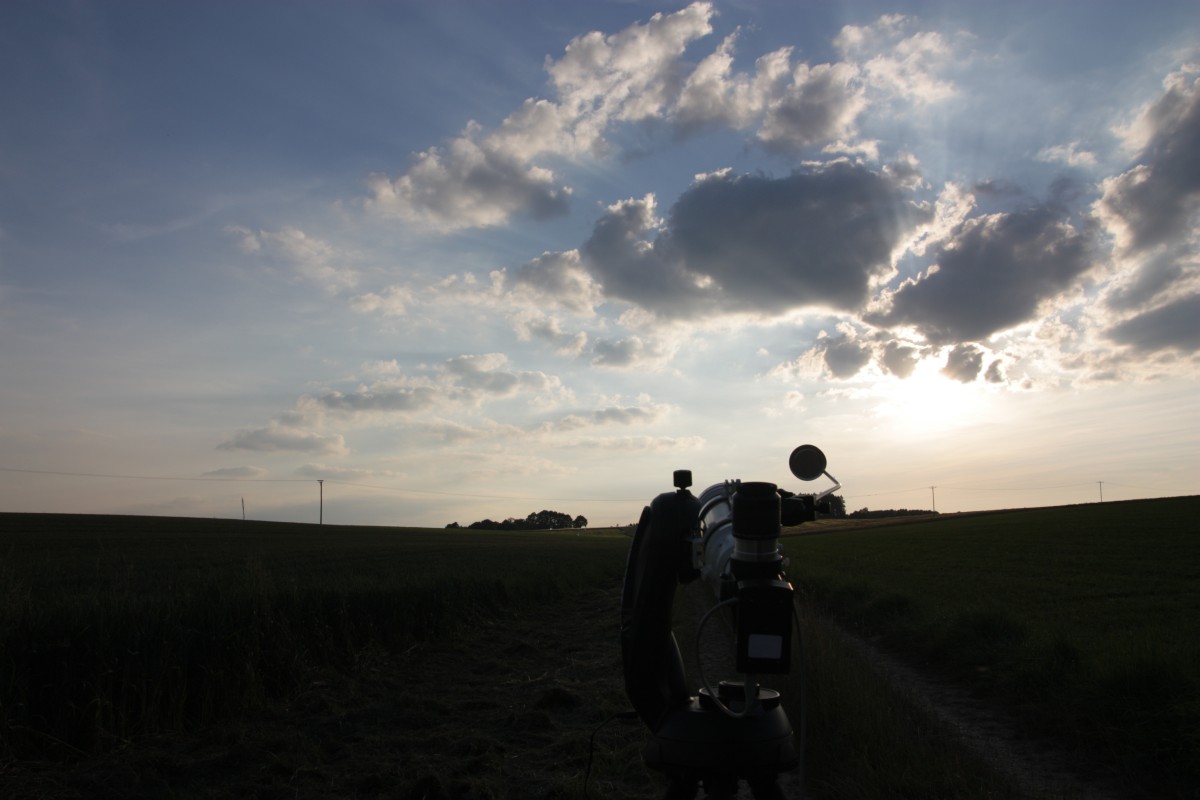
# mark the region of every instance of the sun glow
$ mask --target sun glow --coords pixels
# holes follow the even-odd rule
[[[926,359],[920,363],[909,378],[880,381],[871,392],[879,398],[874,413],[884,425],[889,426],[896,435],[917,437],[961,429],[989,420],[992,409],[992,390],[978,381],[963,383],[940,373],[942,365],[938,359]]]

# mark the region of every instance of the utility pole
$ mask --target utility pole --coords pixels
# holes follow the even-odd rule
[[[245,506],[244,497],[241,498],[242,514],[242,518],[244,522],[245,520]]]
[[[931,494],[932,511],[936,514],[936,505],[935,486],[930,486]]]
[[[1100,502],[1103,503],[1103,481],[1097,481],[1099,486],[1099,490]]]
[[[320,495],[319,516],[319,524],[323,525],[323,479],[318,479]]]

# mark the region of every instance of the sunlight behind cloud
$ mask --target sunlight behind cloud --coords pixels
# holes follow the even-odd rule
[[[918,439],[971,427],[981,422],[989,421],[994,411],[994,389],[979,382],[963,383],[941,374],[942,358],[927,358],[920,361],[908,379],[891,378],[879,381],[870,391],[878,401],[872,412],[889,434],[898,437]]]

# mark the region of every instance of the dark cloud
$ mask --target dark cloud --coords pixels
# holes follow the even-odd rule
[[[983,352],[973,345],[959,345],[951,350],[948,357],[946,366],[941,370],[942,374],[964,383],[970,383],[977,378],[982,368],[983,360]]]
[[[656,227],[652,197],[641,200],[629,200],[612,206],[594,227],[592,235],[582,248],[583,262],[601,284],[606,296],[620,298],[667,315],[676,315],[695,307],[705,296],[678,256],[670,250],[662,238],[652,244],[645,241],[644,236]]]
[[[986,179],[975,183],[972,188],[973,193],[977,195],[984,195],[996,197],[1013,197],[1022,195],[1023,191],[1020,186],[1006,179]]]
[[[879,359],[881,364],[888,372],[901,378],[907,378],[912,374],[918,361],[919,352],[917,348],[899,342],[894,341],[884,344]]]
[[[1002,363],[999,359],[991,363],[987,369],[984,376],[987,382],[997,384],[1004,383],[1006,379],[1002,367]]]
[[[1200,350],[1200,294],[1193,294],[1132,318],[1112,328],[1107,334],[1113,341],[1130,346],[1139,351],[1146,352],[1175,349],[1190,353]]]
[[[1171,245],[1190,236],[1194,227],[1193,219],[1200,204],[1200,79],[1190,72],[1184,70],[1169,77],[1164,95],[1147,110],[1141,121],[1150,134],[1134,168],[1106,183],[1104,196],[1097,205],[1101,215],[1123,231],[1124,246],[1130,253],[1139,253],[1160,245]]]
[[[1059,206],[1045,206],[1012,213],[990,215],[967,220],[933,256],[937,268],[903,285],[891,296],[891,309],[866,317],[872,323],[890,326],[906,324],[917,328],[933,345],[985,340],[993,334],[1032,318],[1041,302],[1067,290],[1092,264],[1092,240],[1090,234],[1079,232],[1065,220],[1065,211]]]
[[[658,354],[637,336],[615,341],[603,339],[596,341],[592,349],[593,357],[590,364],[597,366],[616,368],[626,368],[635,366],[646,360],[656,358]]]
[[[1117,311],[1127,311],[1143,307],[1184,277],[1184,268],[1172,254],[1163,253],[1156,257],[1147,259],[1133,275],[1129,282],[1113,289],[1105,300],[1108,307]]]
[[[609,209],[582,250],[584,263],[603,286],[606,295],[627,300],[665,317],[681,317],[704,313],[759,311],[769,315],[811,305],[854,311],[866,303],[870,278],[889,271],[892,250],[916,225],[930,218],[930,210],[916,204],[898,179],[863,167],[841,162],[782,178],[718,175],[702,179],[679,198],[653,242],[644,237],[656,228],[652,202],[631,200]]]
[[[853,377],[860,369],[870,362],[872,353],[871,349],[844,335],[826,340],[824,351],[824,359],[826,366],[833,377],[841,379]]]

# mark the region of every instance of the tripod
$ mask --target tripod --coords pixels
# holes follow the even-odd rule
[[[746,780],[756,800],[786,800],[777,778],[779,774],[797,768],[800,758],[793,743],[792,728],[779,702],[779,694],[771,689],[757,688],[755,700],[746,709],[744,684],[722,681],[715,700],[705,688],[686,705],[670,713],[647,745],[644,756],[647,766],[666,772],[669,782],[664,797],[668,800],[693,800],[703,787],[704,797],[723,800],[736,797],[739,780]]]

